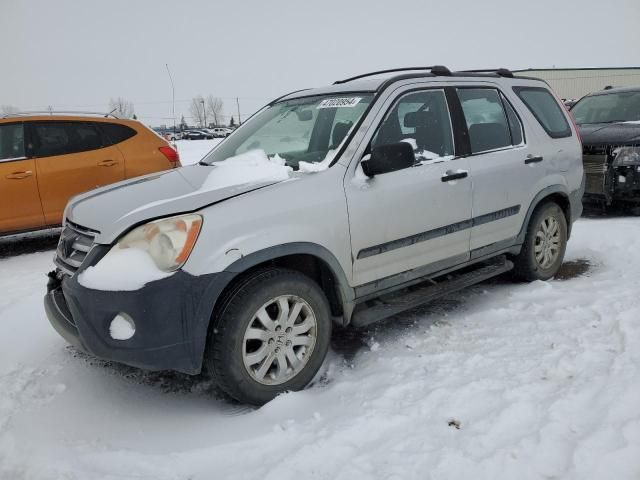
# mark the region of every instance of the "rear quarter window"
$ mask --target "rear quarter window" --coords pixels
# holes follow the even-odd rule
[[[546,88],[538,87],[513,87],[514,91],[531,112],[550,137],[555,138],[569,137],[572,135],[570,126],[560,106],[552,94]]]
[[[128,126],[114,123],[104,122],[100,122],[99,125],[105,139],[108,145],[113,145],[124,141],[136,135],[136,131]]]

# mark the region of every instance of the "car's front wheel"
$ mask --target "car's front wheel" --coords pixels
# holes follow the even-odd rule
[[[237,284],[222,300],[222,307],[216,310],[216,317],[210,333],[206,358],[207,366],[222,389],[234,398],[244,403],[259,405],[266,403],[282,392],[303,389],[313,378],[322,364],[328,349],[331,331],[330,311],[326,297],[318,285],[308,277],[298,272],[285,269],[270,269],[254,273]]]
[[[553,277],[561,267],[566,249],[568,234],[567,221],[564,213],[558,205],[550,202],[538,207],[533,214],[529,223],[525,240],[520,253],[515,259],[514,273],[517,278],[527,281],[540,280],[546,280]]]

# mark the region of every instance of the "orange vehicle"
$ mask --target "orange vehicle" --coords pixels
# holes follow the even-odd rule
[[[141,175],[178,167],[180,163],[177,151],[165,140],[138,121],[100,116],[55,114],[39,115],[16,114],[0,117],[0,235],[57,226],[61,224],[64,208],[71,197],[84,191]]]

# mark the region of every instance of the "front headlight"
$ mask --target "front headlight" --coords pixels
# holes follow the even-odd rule
[[[640,165],[640,147],[621,147],[614,150],[614,154],[615,156],[613,164],[614,167],[627,166],[636,166]]]
[[[190,214],[157,220],[138,227],[133,230],[120,239],[114,248],[123,249],[133,248],[146,251],[160,270],[167,272],[175,271],[186,262],[197,240],[202,224],[202,216],[194,214]]]

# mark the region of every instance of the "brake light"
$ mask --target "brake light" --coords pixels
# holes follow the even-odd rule
[[[162,146],[157,149],[167,158],[167,160],[171,163],[174,168],[178,166],[180,160],[178,152],[173,147],[169,146]]]

